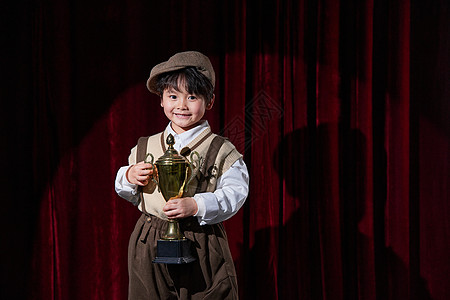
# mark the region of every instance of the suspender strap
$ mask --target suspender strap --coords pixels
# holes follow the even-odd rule
[[[138,139],[137,149],[136,156],[136,163],[140,162],[145,160],[146,156],[148,139],[150,137],[146,136],[148,137],[142,137]],[[145,202],[143,198],[142,186],[139,186],[138,189],[139,198],[142,205],[142,211],[147,214],[148,214],[145,207]]]
[[[136,163],[143,161],[146,157],[146,153],[148,140],[149,137],[142,137],[140,138],[139,138],[137,146]]]
[[[205,160],[197,176],[198,180],[198,185],[196,191],[196,193],[202,192],[206,191],[210,176],[212,176],[211,171],[213,167],[220,149],[227,138],[225,138],[220,136],[216,136],[211,143],[206,155]]]
[[[166,151],[166,144],[164,138],[164,130],[161,134],[161,140],[160,138],[161,143],[161,147],[163,151],[164,154]]]

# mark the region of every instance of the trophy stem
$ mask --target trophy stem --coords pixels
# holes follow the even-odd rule
[[[179,224],[177,220],[169,220],[168,227],[166,231],[162,236],[161,239],[166,240],[183,240],[186,238],[185,237],[181,231],[180,232]]]

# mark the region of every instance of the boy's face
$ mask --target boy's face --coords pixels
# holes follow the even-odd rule
[[[172,129],[179,134],[195,127],[203,117],[205,113],[205,111],[211,109],[214,101],[214,97],[207,106],[205,100],[195,95],[189,94],[185,89],[183,84],[181,84],[178,91],[172,88],[164,90],[161,100],[161,104],[168,119],[172,121]]]

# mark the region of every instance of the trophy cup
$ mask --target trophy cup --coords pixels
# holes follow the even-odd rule
[[[145,161],[151,163],[153,167],[153,181],[156,183],[166,202],[172,199],[182,198],[185,189],[193,177],[194,169],[199,167],[200,159],[198,152],[192,152],[190,156],[190,162],[184,157],[179,155],[177,151],[173,148],[174,138],[170,133],[166,140],[168,148],[164,154],[153,164],[154,156],[149,152]],[[157,255],[153,262],[154,263],[179,264],[189,263],[197,259],[191,253],[191,241],[186,238],[180,230],[178,221],[170,218],[167,230],[157,242]],[[147,160],[150,156],[150,161]]]

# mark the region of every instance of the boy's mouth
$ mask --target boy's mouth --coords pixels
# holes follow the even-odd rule
[[[190,116],[190,114],[184,114],[178,113],[174,113],[174,115],[178,117],[185,118]]]

